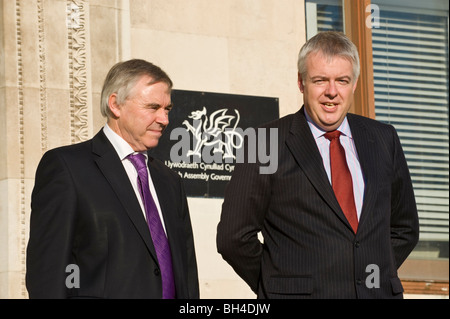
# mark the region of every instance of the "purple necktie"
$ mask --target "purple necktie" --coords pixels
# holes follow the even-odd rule
[[[172,261],[169,243],[163,228],[159,214],[154,201],[150,192],[145,155],[139,153],[135,155],[129,155],[128,158],[137,170],[138,174],[138,186],[144,205],[148,224],[160,267],[162,282],[163,299],[171,299],[175,298],[175,288],[173,276]]]

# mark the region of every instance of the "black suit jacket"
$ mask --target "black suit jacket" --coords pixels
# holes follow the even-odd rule
[[[26,284],[30,298],[63,298],[72,297],[95,298],[161,298],[162,292],[160,271],[150,233],[137,198],[121,162],[112,145],[101,130],[93,139],[79,144],[54,149],[44,155],[37,169],[31,204],[30,236],[27,251]],[[160,203],[172,254],[177,298],[199,298],[197,269],[192,230],[187,202],[180,178],[157,159],[149,158],[149,168]],[[65,268],[73,263],[79,268],[79,288],[66,285],[66,280],[74,282],[75,271]]]
[[[403,289],[396,271],[415,246],[418,239],[418,216],[410,176],[398,137],[393,127],[367,118],[351,114],[347,116],[354,140],[365,180],[365,192],[357,235],[354,234],[337,201],[324,169],[322,159],[309,127],[302,109],[295,114],[289,115],[265,126],[278,129],[278,169],[274,174],[264,175],[259,173],[259,164],[238,164],[227,187],[217,234],[218,250],[223,257],[261,298],[401,298]],[[261,244],[257,237],[260,230],[265,242]]]

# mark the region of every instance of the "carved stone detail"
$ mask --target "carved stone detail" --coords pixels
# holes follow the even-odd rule
[[[26,298],[27,292],[25,286],[26,258],[26,218],[27,218],[25,200],[25,159],[24,114],[24,97],[23,74],[23,58],[21,24],[21,10],[20,1],[16,0],[15,7],[16,38],[17,72],[18,111],[18,124],[19,132],[18,130],[19,152],[19,189],[20,187],[19,202],[20,242],[19,246],[20,248],[20,258],[22,279],[21,290],[21,295]]]
[[[67,0],[67,18],[68,36],[69,58],[69,73],[70,95],[71,132],[72,143],[88,140],[88,110],[87,103],[88,99],[87,80],[87,61],[86,38],[86,16],[85,12],[86,2],[83,0]]]
[[[41,144],[41,152],[44,153],[48,148],[47,123],[47,92],[46,69],[45,39],[45,36],[44,5],[43,0],[37,0],[38,24],[38,32],[39,66],[39,97],[40,112],[41,138],[40,137]]]

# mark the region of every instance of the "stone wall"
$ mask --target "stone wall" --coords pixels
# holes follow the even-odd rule
[[[99,111],[100,90],[106,73],[115,62],[131,58],[142,58],[161,66],[171,77],[177,89],[278,97],[280,102],[280,116],[297,111],[301,104],[301,98],[296,83],[296,56],[301,45],[305,42],[304,2],[294,0],[62,0],[0,0],[0,298],[28,298],[24,283],[26,252],[29,228],[30,200],[36,167],[43,153],[48,149],[85,140],[93,136],[105,123]],[[213,199],[189,198],[198,258],[202,298],[254,298],[253,294],[216,252],[215,236],[222,200]]]

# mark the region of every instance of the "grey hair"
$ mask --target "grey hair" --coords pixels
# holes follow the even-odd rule
[[[108,105],[109,97],[116,92],[117,96],[117,104],[122,105],[129,96],[136,83],[142,76],[146,75],[152,78],[152,81],[148,85],[160,82],[166,83],[171,91],[173,86],[173,82],[165,72],[159,67],[147,61],[139,59],[134,59],[117,63],[111,68],[106,77],[102,88],[100,106],[101,114],[105,117],[109,118],[113,115]]]
[[[307,75],[307,59],[310,54],[321,52],[326,58],[330,59],[336,56],[342,57],[347,59],[352,63],[353,69],[353,83],[355,83],[359,76],[360,72],[360,61],[358,52],[356,47],[350,39],[340,32],[332,31],[325,31],[317,34],[306,42],[299,52],[298,59],[298,71],[303,79],[305,79]]]

